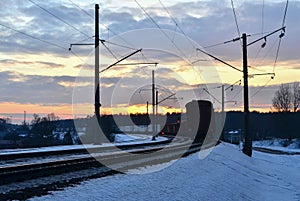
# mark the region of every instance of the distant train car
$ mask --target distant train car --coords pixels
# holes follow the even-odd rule
[[[191,138],[196,143],[202,142],[204,140],[208,133],[210,128],[212,128],[214,123],[213,118],[213,106],[211,102],[210,101],[202,100],[194,100],[186,104],[186,121],[182,121],[178,120],[174,122],[167,121],[167,123],[164,127],[161,132],[162,135],[171,135],[175,136],[178,135]]]
[[[187,125],[186,126],[188,134],[192,137],[195,136],[194,138],[194,142],[199,142],[203,141],[208,133],[210,127],[212,122],[213,112],[213,106],[211,102],[206,100],[194,100],[186,104]]]

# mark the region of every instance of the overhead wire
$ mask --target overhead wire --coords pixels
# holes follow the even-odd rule
[[[158,0],[161,5],[166,12],[169,16],[175,25],[186,38],[188,38],[187,34],[186,34],[179,24],[171,14],[167,8],[163,3],[161,0]],[[188,41],[190,42],[194,49],[196,48],[193,43],[189,40]]]
[[[89,35],[83,32],[77,28],[66,21],[60,17],[51,12],[45,8],[41,6],[37,3],[32,0],[27,0],[29,1],[33,4],[35,5],[50,15],[54,17],[70,27],[82,34],[88,37],[90,37]]]
[[[273,68],[273,73],[275,72],[275,68],[278,60],[279,52],[281,44],[282,38],[284,35],[285,30],[284,28],[281,32],[280,36],[279,37],[279,41],[277,49],[276,54],[275,60]],[[259,88],[250,98],[252,98],[256,96],[261,91],[271,82],[272,78],[272,76],[266,83],[266,84]],[[285,25],[286,16],[287,14],[289,1],[287,0],[284,13],[282,24],[282,27],[286,26]]]
[[[279,55],[279,53],[281,45],[282,38],[284,35],[285,30],[283,30],[282,29],[281,34],[279,37],[279,41],[276,53],[276,56],[273,68],[273,72],[275,72],[275,70],[277,63]],[[282,27],[286,26],[285,25],[286,17],[288,9],[289,4],[289,0],[287,0],[286,3],[284,14],[282,23]]]
[[[34,39],[47,44],[53,46],[54,46],[61,49],[66,50],[68,49],[60,45],[47,41],[31,35],[24,32],[8,26],[1,23],[0,24],[0,25],[6,28],[14,31],[21,34],[33,39]]]
[[[147,16],[157,27],[170,41],[178,51],[182,54],[184,58],[188,58],[182,51],[169,36],[161,27],[154,19],[146,10],[137,0],[135,0],[136,3],[140,8]]]
[[[263,37],[264,29],[264,19],[265,5],[265,0],[261,0],[263,1],[262,5],[263,3],[262,8],[262,14],[261,19],[262,17],[261,21],[262,25],[261,23],[261,34]]]
[[[272,42],[272,43],[269,47],[267,51],[266,51],[264,55],[262,55],[260,63],[257,62],[256,59],[254,60],[253,65],[255,66],[259,66],[263,64],[268,55],[272,54],[271,53],[274,49],[279,39],[277,39]]]
[[[177,30],[177,27],[181,33],[186,39],[193,49],[195,49],[197,53],[197,49],[195,45],[189,38],[185,32],[181,27],[179,24],[172,15],[171,13],[164,4],[161,0],[158,0],[161,5],[167,14],[171,19],[175,25],[175,30],[173,35],[172,42],[173,43],[175,44],[175,41],[174,41]],[[197,74],[194,74],[194,77],[197,81],[199,78],[195,75]],[[186,59],[191,60],[192,58],[192,54],[190,58],[186,58]],[[195,62],[192,62],[190,61],[191,64],[195,64]]]
[[[210,93],[207,89],[203,88],[203,92],[204,91],[209,94],[212,98],[220,104],[222,104],[221,101],[218,100],[214,95]]]
[[[120,47],[127,49],[133,50],[137,50],[138,49],[127,46],[115,43],[108,40],[105,40],[104,43],[106,43]]]
[[[241,87],[240,90],[239,89],[233,97],[232,100],[235,100],[238,95],[241,95],[239,94],[243,91],[243,87]],[[243,100],[239,100],[241,101],[236,101],[236,105],[237,104]]]
[[[83,9],[77,4],[72,1],[73,0],[67,0],[70,2],[78,8],[80,9],[78,10],[80,10],[85,13],[85,14],[93,19],[95,17],[93,16]]]
[[[108,45],[105,45],[105,43],[113,45],[120,47],[129,49],[133,50],[137,50],[139,48],[128,47],[133,45],[129,43],[129,42],[112,30],[108,26],[101,24],[100,25],[107,29],[108,35],[108,40],[104,40],[100,41],[101,43],[110,54],[116,59],[118,59],[116,55],[115,54]],[[119,44],[109,41],[110,36],[109,33],[110,32],[114,34],[114,35],[118,37],[124,42],[130,46]],[[70,2],[78,8],[78,9],[91,18],[94,19],[94,18],[95,17],[90,14],[84,9],[73,1],[71,0],[67,0]]]
[[[109,36],[110,38],[109,32],[111,32],[118,37],[122,39],[121,40],[130,45],[132,45],[122,37],[120,36],[109,28],[109,27],[102,24],[100,25],[104,27],[107,29],[108,35],[108,40],[100,40],[101,43],[104,47],[114,58],[114,59],[118,60],[118,58],[114,52],[113,52],[109,46],[109,44],[124,48],[130,49],[133,50],[137,50],[137,48],[134,48],[127,46],[119,44],[109,41]],[[93,16],[86,11],[73,1],[71,0],[68,1],[70,2],[75,6],[81,11],[88,16],[93,19],[94,19],[94,16]],[[107,43],[108,45],[104,44]]]
[[[41,42],[49,45],[63,50],[68,51],[68,49],[58,44],[51,42],[45,40],[29,34],[24,32],[11,27],[3,24],[1,22],[0,24],[1,26],[18,33],[23,35],[25,36]],[[83,59],[78,56],[78,55],[71,51],[72,54],[82,61],[84,61]]]
[[[237,17],[234,4],[233,0],[231,0],[231,4],[234,16],[235,22],[235,23],[237,30],[238,37],[241,37],[240,29],[238,23]],[[242,47],[242,43],[240,39],[240,44]]]
[[[262,4],[261,17],[261,33],[257,35],[259,35],[263,36],[264,34],[264,20],[265,4],[265,0],[262,0]],[[265,47],[260,46],[258,49],[258,50],[255,57],[254,58],[253,64],[254,63],[256,62],[256,60],[261,52],[261,50]],[[265,42],[266,44],[266,41]]]
[[[101,43],[105,48],[114,58],[118,60],[118,58],[106,44],[102,41],[101,42]]]
[[[112,29],[107,26],[103,24],[100,24],[100,26],[101,26],[108,30],[108,32],[110,32],[114,34],[116,36],[123,40],[123,42],[124,42],[129,45],[132,46],[132,44],[131,44],[118,34],[112,30]],[[78,8],[79,8],[80,12],[81,11],[92,19],[94,19],[94,16],[93,16],[87,12],[87,11],[82,8],[77,4],[72,1],[73,0],[67,0],[69,1]],[[137,50],[137,48],[136,48],[130,48],[128,49]],[[107,40],[104,42],[108,43],[109,41]],[[112,43],[111,41],[110,43]],[[119,46],[121,46],[120,44]]]
[[[259,92],[260,94],[260,90],[261,91],[271,82],[272,78],[270,78],[267,82],[256,91],[250,98],[251,98],[255,97]]]

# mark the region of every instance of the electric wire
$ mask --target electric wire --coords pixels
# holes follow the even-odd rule
[[[0,24],[0,25],[6,28],[21,34],[33,39],[34,39],[47,44],[61,49],[66,50],[68,49],[60,45],[47,41],[31,35],[26,33],[22,31],[20,31],[14,28],[8,26],[1,23]]]
[[[272,79],[271,77],[267,82],[256,91],[250,98],[251,98],[255,97],[259,92],[260,94],[260,90],[261,91],[269,84]]]
[[[1,23],[0,24],[1,26],[18,33],[23,35],[25,36],[41,42],[49,45],[63,50],[68,51],[68,49],[58,44],[51,42],[45,40],[32,35],[28,34],[24,32],[8,26]],[[85,61],[75,53],[71,51],[72,54],[82,61]]]
[[[104,43],[106,43],[120,47],[132,50],[136,50],[138,49],[127,46],[115,43],[108,40],[105,40]]]
[[[29,1],[33,4],[40,8],[41,9],[46,12],[50,15],[54,17],[70,27],[82,34],[88,37],[90,37],[89,35],[81,31],[74,26],[64,20],[58,16],[54,14],[45,8],[41,6],[37,3],[32,0],[27,0]]]
[[[206,89],[204,87],[203,90],[204,91],[210,95],[214,100],[221,104],[222,104],[221,101],[220,101]]]
[[[273,73],[275,72],[275,68],[278,60],[279,52],[280,48],[283,35],[282,34],[285,32],[284,28],[281,32],[281,34],[279,37],[279,41],[277,49],[276,54],[275,60],[273,68]],[[253,98],[254,97],[268,85],[272,79],[271,77],[266,83],[266,84],[259,88],[250,98]],[[287,0],[284,13],[282,24],[282,27],[286,26],[285,25],[286,16],[287,14],[289,1]],[[263,33],[263,30],[262,31]]]
[[[261,33],[259,35],[263,36],[264,34],[264,18],[265,4],[265,0],[262,0],[262,4],[261,17]],[[261,52],[261,51],[263,48],[261,45],[258,49],[258,50],[255,57],[254,58],[253,64],[254,62],[255,64],[256,60]]]
[[[276,45],[279,40],[280,39],[277,39],[273,41],[271,45],[270,45],[268,49],[265,53],[265,54],[261,56],[261,59],[259,63],[257,62],[257,58],[255,58],[252,64],[254,66],[259,66],[263,65],[263,64],[268,56],[269,55],[270,55],[273,50],[276,51],[274,50]],[[259,49],[262,50],[262,48]]]
[[[262,14],[261,19],[262,17],[261,24],[262,22],[261,29],[261,35],[263,35],[264,31],[264,19],[265,5],[265,0],[261,0],[263,1],[262,5],[263,3],[262,8]]]
[[[273,67],[273,72],[275,72],[275,69],[278,61],[279,53],[281,45],[282,40],[282,36],[285,36],[283,35],[282,34],[284,34],[285,30],[282,30],[281,33],[280,37],[279,35],[279,41],[276,53],[275,61]],[[282,23],[282,27],[284,27],[286,19],[286,17],[288,9],[289,4],[289,0],[287,0],[286,3],[284,14]]]
[[[233,96],[232,100],[235,100],[238,95],[241,95],[239,94],[243,91],[243,87],[242,86],[238,92],[237,90],[237,93]],[[242,101],[236,101],[237,104],[241,102]]]
[[[70,2],[78,8],[80,9],[78,10],[80,10],[85,13],[85,14],[93,19],[94,19],[94,16],[93,16],[83,9],[77,4],[72,1],[73,0],[67,0]]]
[[[114,58],[118,60],[118,58],[111,50],[102,40],[101,43],[105,48]]]
[[[231,0],[231,4],[234,16],[236,26],[237,30],[238,37],[241,37],[240,30],[237,19],[237,17],[234,4],[233,0]],[[242,47],[242,43],[240,40],[240,44]]]
[[[128,41],[118,34],[112,30],[108,26],[101,24],[99,25],[103,27],[106,29],[107,29],[108,35],[108,40],[105,40],[104,42],[110,44],[121,47],[133,50],[137,50],[139,48],[128,47],[130,46],[134,46],[128,42]],[[109,31],[117,37],[121,39],[124,43],[130,45],[128,46],[119,44],[109,41],[110,36]],[[73,1],[71,0],[68,1],[70,2],[78,8],[78,9],[91,18],[94,19],[94,16],[93,16],[86,11]],[[104,44],[102,40],[102,45],[108,50],[113,57],[117,59],[115,55],[109,47]]]
[[[282,27],[284,27],[286,19],[288,8],[289,4],[289,0],[287,0],[284,14],[282,25]]]
[[[110,28],[108,26],[101,24],[99,25],[101,26],[108,30],[108,36],[110,31],[112,33],[116,36],[123,40],[123,42],[127,43],[128,45],[132,45],[122,37],[120,36]],[[77,4],[75,3],[71,0],[69,0],[69,1],[82,11],[84,13],[88,16],[92,18],[93,20],[94,18],[94,16],[93,16],[87,12],[87,11],[82,8]],[[138,48],[130,48],[129,49],[135,50]],[[108,40],[106,41],[104,41],[108,43],[110,41]],[[111,41],[110,43],[112,43]],[[121,46],[120,44],[119,46]]]
[[[166,37],[167,38],[168,38],[177,50],[182,54],[184,58],[188,58],[175,43],[161,27],[154,19],[146,10],[137,0],[135,0],[136,3],[140,8],[147,16],[159,29]]]
[[[175,19],[171,14],[164,4],[163,4],[161,0],[158,0],[161,5],[166,12],[169,16],[175,25],[180,31],[188,40],[195,50],[195,48],[196,48],[193,43],[189,40],[187,35],[183,30],[176,20]],[[175,31],[176,33],[176,30]]]
[[[114,32],[108,27],[104,25],[101,26],[104,26],[108,31],[108,40],[100,40],[101,43],[105,48],[114,58],[118,60],[118,58],[112,50],[105,43],[114,45],[125,48],[136,50],[137,49],[133,48],[124,45],[120,45],[109,41],[109,32],[111,32],[122,39],[122,40],[126,42],[124,43],[129,43],[126,40]],[[77,4],[71,0],[68,1],[70,2],[74,5],[81,11],[88,16],[93,19],[94,17],[85,10],[82,8]]]

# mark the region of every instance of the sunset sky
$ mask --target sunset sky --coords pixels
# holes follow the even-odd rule
[[[71,118],[73,114],[72,104],[76,105],[74,112],[75,116],[92,114],[93,102],[93,46],[72,46],[72,52],[68,50],[71,43],[94,43],[94,3],[100,4],[100,38],[109,42],[101,45],[100,64],[102,69],[140,48],[142,51],[122,63],[147,62],[158,62],[158,65],[117,66],[101,74],[101,102],[103,106],[102,113],[124,113],[140,111],[145,112],[146,101],[150,101],[151,71],[155,70],[157,82],[160,88],[159,100],[163,99],[174,93],[177,100],[167,100],[161,105],[160,112],[182,110],[184,104],[193,98],[210,99],[215,105],[216,109],[220,109],[221,93],[219,86],[237,83],[235,87],[226,89],[226,110],[243,110],[243,90],[237,81],[242,79],[242,73],[211,59],[195,49],[200,48],[210,53],[242,70],[242,53],[240,41],[224,43],[238,37],[238,32],[251,35],[246,39],[250,42],[282,27],[286,4],[286,0],[213,0],[209,1],[183,0],[160,0],[155,1],[141,0],[104,0],[100,1],[84,0],[1,0],[0,13],[0,116],[12,118],[12,123],[20,123],[23,119],[23,112],[27,111],[27,122],[31,120],[33,112],[42,115],[53,113],[63,118]],[[268,73],[276,73],[272,80],[271,75],[255,76],[249,79],[250,91],[250,110],[267,111],[272,110],[272,99],[280,84],[298,82],[300,75],[300,41],[299,37],[300,1],[290,1],[285,20],[286,32],[282,39],[276,65],[275,64],[280,32],[266,38],[266,47],[261,49],[264,40],[248,47],[249,66],[249,74]]]

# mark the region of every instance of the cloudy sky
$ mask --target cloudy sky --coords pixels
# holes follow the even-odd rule
[[[93,46],[72,46],[72,52],[68,50],[71,43],[93,43],[94,29],[94,3],[100,4],[100,37],[108,42],[101,46],[100,64],[102,69],[138,49],[143,47],[143,51],[128,59],[127,62],[159,62],[157,69],[150,65],[144,66],[119,66],[103,73],[101,81],[103,96],[103,112],[110,112],[109,107],[122,108],[113,112],[125,113],[124,107],[132,106],[132,112],[136,109],[133,105],[141,105],[150,99],[148,89],[151,82],[151,69],[156,69],[157,81],[161,86],[160,99],[177,92],[177,98],[187,100],[193,96],[187,91],[193,89],[196,98],[209,98],[216,103],[220,102],[221,89],[217,86],[224,85],[229,86],[242,78],[242,73],[211,59],[195,50],[200,48],[222,59],[242,70],[242,54],[240,41],[230,42],[240,34],[247,33],[250,42],[286,25],[286,33],[282,39],[276,64],[276,55],[278,48],[280,32],[266,38],[266,47],[261,49],[264,39],[248,47],[249,65],[249,74],[276,73],[273,80],[270,75],[258,76],[249,79],[250,91],[250,104],[251,110],[271,111],[271,99],[280,84],[299,81],[300,71],[299,59],[300,29],[299,23],[300,1],[290,1],[284,24],[283,20],[286,4],[286,0],[213,0],[209,1],[183,0],[160,0],[155,1],[139,0],[104,0],[100,1],[84,0],[1,0],[0,13],[0,83],[0,116],[5,117],[12,117],[14,122],[20,122],[23,112],[43,114],[54,112],[62,118],[69,118],[72,114],[72,102],[82,106],[76,113],[84,113],[84,107],[92,107],[93,97]],[[235,101],[226,104],[226,109],[243,109],[242,87],[238,85],[226,90],[226,101]],[[169,101],[165,106],[175,108],[178,103]],[[203,90],[203,83],[213,97]],[[128,96],[122,97],[122,92]]]

